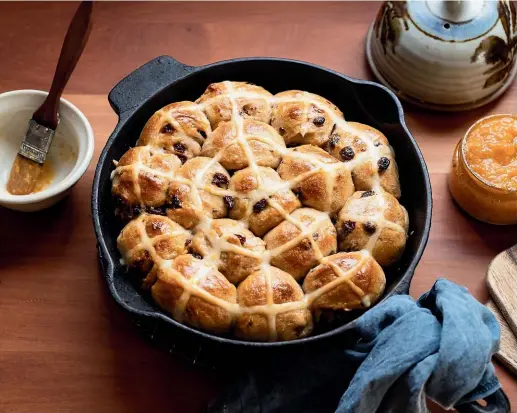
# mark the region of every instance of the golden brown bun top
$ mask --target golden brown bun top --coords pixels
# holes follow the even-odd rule
[[[258,271],[252,274],[238,286],[238,300],[241,305],[247,307],[270,304],[279,304],[302,300],[304,296],[302,289],[288,273],[274,267],[270,267],[268,271]]]
[[[154,148],[150,146],[134,147],[127,151],[118,162],[116,170],[112,174],[112,192],[119,204],[132,206],[138,206],[142,209],[159,207],[166,202],[166,192],[169,178],[181,167],[181,161],[177,156]],[[132,218],[132,211],[126,211],[130,216]]]
[[[211,124],[214,129],[222,122],[231,120],[235,113],[245,119],[254,119],[266,123],[270,123],[271,112],[270,99],[272,95],[268,91],[261,87],[250,83],[226,81],[209,85],[205,92],[196,102],[203,107]]]
[[[386,192],[364,191],[358,191],[347,200],[339,215],[336,225],[338,232],[339,249],[343,251],[353,251],[363,249],[371,251],[374,258],[383,266],[389,266],[399,259],[405,247],[409,222],[406,209],[392,195]]]
[[[215,260],[220,258],[221,252],[228,251],[241,254],[261,260],[261,256],[265,249],[265,243],[261,238],[257,237],[250,231],[245,226],[241,221],[237,221],[230,219],[217,219],[212,221],[209,228],[200,228],[194,239],[193,247],[200,255],[207,256],[210,254],[214,254],[210,259]]]
[[[177,272],[186,280],[190,281],[191,293],[195,294],[197,289],[201,289],[220,299],[232,303],[236,302],[236,290],[234,286],[228,282],[222,274],[218,273],[216,269],[191,255],[181,255],[176,258],[172,264],[171,270],[165,269],[169,277],[178,276]]]
[[[161,307],[171,313],[175,319],[203,330],[218,334],[226,333],[232,327],[233,315],[237,308],[236,301],[236,289],[225,277],[212,266],[190,255],[181,255],[172,262],[160,266],[156,281],[151,290],[153,298]]]
[[[276,168],[280,162],[281,156],[285,151],[285,145],[284,141],[272,127],[268,124],[251,119],[245,119],[240,122],[229,121],[221,122],[204,144],[201,153],[202,156],[214,157],[219,155],[219,161],[223,166],[229,170],[236,170],[246,168],[250,163],[248,158],[252,155],[257,165]],[[249,151],[249,154],[243,144],[244,140]]]
[[[199,155],[201,147],[207,136],[211,134],[211,128],[208,119],[201,109],[194,102],[186,101],[169,104],[156,112],[149,120],[144,127],[137,142],[137,146],[150,146],[178,156],[183,163],[187,160]]]
[[[301,206],[300,201],[290,188],[290,184],[281,179],[277,172],[271,168],[257,166],[256,168],[248,168],[235,172],[230,181],[230,189],[236,192],[235,201],[230,213],[230,217],[234,219],[243,220],[247,221],[250,230],[256,235],[261,237],[283,221],[285,216]]]
[[[272,114],[272,125],[284,139],[287,145],[304,144],[311,144],[320,146],[325,144],[336,122],[336,119],[343,119],[343,114],[336,106],[326,99],[314,94],[297,90],[292,90],[279,93],[275,96]]]
[[[311,314],[307,307],[304,294],[301,288],[290,275],[274,267],[266,267],[248,276],[237,288],[238,302],[243,312],[237,317],[235,329],[235,333],[238,337],[250,340],[267,341],[279,341],[291,340],[304,337],[310,334],[313,326]]]
[[[169,104],[158,111],[149,119],[141,133],[138,144],[145,145],[150,144],[152,140],[161,137],[176,137],[180,138],[187,137],[193,139],[201,145],[211,132],[210,124],[206,116],[198,105],[193,102],[185,101]]]
[[[306,273],[325,257],[336,252],[337,248],[336,231],[328,215],[323,212],[308,208],[300,208],[291,213],[289,218],[267,233],[264,240],[271,255],[271,264],[289,273],[297,280],[302,279]]]
[[[357,122],[347,122],[336,125],[324,149],[337,159],[347,163],[351,164],[352,174],[356,190],[370,190],[378,183],[383,189],[399,199],[401,193],[397,166],[393,151],[385,135],[375,128]]]
[[[397,199],[387,192],[365,191],[357,191],[349,198],[340,214],[340,219],[354,220],[356,222],[370,222],[384,226],[392,224],[398,225],[403,231],[407,231],[408,227],[408,217],[404,207],[399,203]]]
[[[303,283],[303,288],[315,308],[322,309],[346,310],[355,308],[368,307],[379,298],[385,288],[385,277],[381,267],[365,250],[358,252],[342,252],[329,257],[322,263],[309,272]]]
[[[159,264],[165,260],[172,260],[178,256],[187,253],[188,246],[191,242],[192,235],[180,225],[164,216],[150,215],[144,213],[137,218],[129,222],[121,232],[117,239],[117,246],[121,254],[125,264],[139,270],[143,275],[147,274],[143,282],[144,286],[149,287],[154,283]]]

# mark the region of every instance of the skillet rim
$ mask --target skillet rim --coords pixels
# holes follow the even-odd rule
[[[247,341],[224,337],[210,334],[178,322],[164,312],[140,310],[131,306],[119,295],[114,282],[114,262],[107,248],[99,217],[99,189],[101,172],[106,161],[107,154],[113,145],[123,127],[142,105],[153,99],[164,90],[176,83],[182,81],[203,71],[208,71],[217,67],[243,63],[251,61],[273,61],[305,66],[332,74],[342,81],[348,82],[358,85],[366,85],[375,87],[388,94],[397,107],[398,121],[419,163],[425,184],[422,190],[425,197],[425,220],[423,234],[414,254],[409,261],[408,267],[397,283],[393,285],[392,290],[376,303],[377,306],[393,295],[402,294],[407,294],[416,267],[421,259],[429,238],[432,214],[432,189],[428,169],[419,146],[406,126],[403,107],[394,93],[386,87],[376,82],[353,78],[328,68],[311,63],[292,59],[272,57],[250,57],[230,59],[216,62],[202,66],[190,66],[179,62],[169,56],[162,55],[146,63],[129,74],[112,88],[108,96],[109,101],[119,118],[117,124],[107,141],[99,157],[95,171],[92,189],[92,217],[102,271],[106,279],[110,293],[119,306],[133,315],[155,319],[193,334],[204,340],[214,341],[220,344],[242,347],[276,348],[289,346],[296,347],[306,344],[313,343],[339,335],[354,327],[359,317],[334,329],[312,336],[290,341],[264,342]],[[113,93],[127,77],[136,73],[145,66],[161,60],[166,59],[185,69],[187,73],[172,81],[135,105],[128,108],[121,113],[117,113],[111,98]]]

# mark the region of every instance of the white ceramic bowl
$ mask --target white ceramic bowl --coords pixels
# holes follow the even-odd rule
[[[40,192],[27,195],[13,195],[7,192],[6,187],[11,167],[20,145],[27,131],[28,123],[34,112],[42,103],[47,95],[46,92],[34,90],[19,90],[0,94],[0,205],[15,210],[28,212],[41,210],[54,204],[65,197],[70,191],[73,185],[79,180],[86,170],[93,156],[94,138],[92,127],[81,111],[67,100],[62,98],[59,107],[60,122],[47,158],[53,171],[54,177],[48,186]]]
[[[486,0],[453,1],[435,0],[409,0],[405,1],[390,1],[383,3],[375,21],[367,34],[366,51],[370,67],[379,81],[393,90],[402,99],[426,108],[450,111],[466,110],[481,106],[497,98],[509,87],[517,72],[517,23],[515,19],[515,5],[507,0],[498,1]]]

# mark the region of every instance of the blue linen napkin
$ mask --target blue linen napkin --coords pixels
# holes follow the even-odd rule
[[[416,303],[410,296],[394,296],[362,315],[354,329],[346,333],[360,338],[350,349],[338,348],[323,354],[302,354],[298,359],[254,369],[238,379],[223,396],[213,402],[208,408],[208,413],[278,413],[282,412],[313,413],[333,412],[342,413],[414,413],[427,412],[425,400],[426,396],[446,408],[484,398],[495,392],[500,387],[490,358],[499,349],[500,327],[491,311],[472,297],[465,288],[444,279],[439,279],[430,291],[421,296]]]

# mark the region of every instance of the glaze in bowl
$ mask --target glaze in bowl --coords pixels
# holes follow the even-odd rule
[[[52,169],[52,175],[49,179],[49,184],[45,188],[38,192],[25,195],[11,195],[6,188],[11,168],[21,143],[27,131],[28,123],[36,109],[42,104],[48,93],[35,90],[18,90],[0,94],[0,205],[10,209],[26,212],[34,212],[50,207],[65,197],[87,169],[93,155],[94,145],[94,136],[92,128],[84,114],[75,106],[65,99],[61,98],[59,106],[60,122],[56,130],[56,134],[49,151],[46,162]]]

